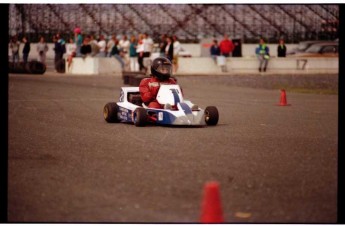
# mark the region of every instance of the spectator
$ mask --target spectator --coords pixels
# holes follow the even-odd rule
[[[143,34],[139,34],[138,42],[136,52],[137,50],[138,56],[138,58],[139,70],[142,71],[146,72],[147,68],[145,67],[143,63],[144,53],[144,41],[143,43],[144,36]]]
[[[170,60],[164,57],[159,57],[155,59],[154,59],[152,64],[151,67],[151,77],[142,79],[139,86],[139,90],[141,95],[142,100],[146,106],[147,105],[150,108],[157,108],[159,109],[164,107],[156,100],[156,98],[161,84],[176,84],[175,80],[171,78],[170,79],[172,72],[172,64]]]
[[[26,37],[22,37],[24,38],[22,40],[24,44],[23,53],[23,60],[25,64],[28,62],[28,58],[30,50],[30,43]]]
[[[229,57],[232,52],[234,49],[234,45],[232,41],[232,40],[229,39],[228,35],[224,34],[224,39],[221,41],[219,46],[221,55],[227,57]]]
[[[153,41],[146,32],[145,34],[144,32],[144,37],[143,41],[144,45],[144,49],[143,64],[145,67],[146,68],[145,72],[146,74],[147,69],[151,63],[151,62],[150,58],[153,47]]]
[[[74,30],[74,41],[76,44],[77,49],[76,52],[76,56],[80,56],[81,55],[80,48],[81,50],[81,46],[83,42],[83,38],[81,34],[81,29],[78,27],[77,26]]]
[[[36,49],[38,54],[38,61],[44,64],[46,64],[46,54],[48,50],[48,46],[46,42],[45,41],[43,36],[41,36],[38,44],[37,45]]]
[[[139,69],[138,61],[137,59],[138,53],[136,52],[137,44],[135,36],[133,36],[135,35],[131,36],[130,41],[129,53],[130,59],[130,70],[133,71],[138,71]]]
[[[130,41],[128,40],[127,35],[123,35],[122,39],[119,42],[119,47],[127,69],[128,69],[130,63],[129,56]]]
[[[100,49],[97,41],[94,37],[94,35],[89,35],[90,38],[89,43],[91,47],[91,56],[94,57],[97,55],[98,55]]]
[[[74,57],[76,56],[77,47],[73,39],[71,37],[68,44],[67,43],[66,53],[67,57],[68,69],[69,70]]]
[[[144,47],[144,57],[146,57],[146,58],[151,56],[151,54],[153,47],[153,41],[146,32],[145,34],[144,32],[144,37],[143,41]]]
[[[160,52],[160,56],[163,56],[161,57],[165,56],[165,50],[167,43],[166,39],[167,37],[166,33],[165,35],[164,33],[161,37],[160,43],[159,44]]]
[[[16,61],[19,62],[19,53],[20,41],[19,43],[18,38],[15,34],[11,40],[10,44],[10,48],[12,53],[12,62],[15,63]]]
[[[215,39],[214,41],[213,39],[213,44],[210,49],[210,54],[215,63],[217,63],[217,57],[220,56],[220,49],[218,43],[219,42]]]
[[[171,61],[172,61],[174,53],[174,49],[172,41],[172,38],[168,36],[166,40],[167,40],[167,44],[165,50],[165,56]]]
[[[100,35],[99,40],[97,44],[99,49],[99,53],[96,55],[99,57],[106,57],[106,42],[104,36],[105,35]]]
[[[54,60],[55,66],[56,71],[61,71],[61,68],[60,68],[62,64],[63,56],[66,51],[65,41],[61,38],[59,33],[57,33],[54,37],[53,39],[55,44],[54,48],[55,56]]]
[[[113,34],[110,39],[107,43],[106,49],[107,53],[107,56],[110,57],[111,57],[111,51],[115,43],[114,39],[115,40],[116,40],[116,36],[117,35]]]
[[[278,49],[277,47],[278,57],[286,57],[287,48],[286,47],[283,39],[280,39],[279,42]]]
[[[91,45],[90,42],[91,37],[90,36],[86,36],[83,40],[83,42],[80,48],[80,53],[83,58],[87,57],[87,56],[91,55],[92,51]]]
[[[173,69],[174,73],[176,73],[178,69],[178,60],[179,52],[180,52],[182,48],[180,42],[178,40],[177,36],[175,35],[172,37],[173,41],[173,62],[172,60],[173,65]]]
[[[111,56],[115,57],[119,62],[121,65],[122,70],[124,70],[125,64],[125,63],[121,56],[119,55],[121,54],[119,48],[119,41],[117,40],[115,40],[115,43],[111,51]]]
[[[269,49],[266,44],[263,38],[260,38],[259,45],[256,49],[256,54],[259,60],[259,72],[266,72],[267,67],[269,58],[270,58],[269,53]]]

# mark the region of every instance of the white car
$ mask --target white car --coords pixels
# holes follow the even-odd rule
[[[195,105],[190,101],[184,99],[179,85],[161,85],[161,86],[157,95],[157,101],[161,104],[165,106],[164,109],[149,108],[142,102],[139,90],[139,87],[122,87],[119,100],[117,103],[113,102],[107,103],[104,107],[103,112],[104,118],[108,123],[127,122],[133,123],[136,126],[144,126],[149,123],[160,125],[172,125],[195,126],[203,126],[208,125],[213,126],[218,124],[219,114],[217,108],[213,106],[209,106],[204,110]]]

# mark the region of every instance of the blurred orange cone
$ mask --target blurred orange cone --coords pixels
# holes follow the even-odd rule
[[[202,223],[223,223],[224,221],[223,214],[220,197],[219,186],[218,182],[209,182],[205,184],[204,189],[204,193],[202,205],[201,222]]]
[[[286,91],[283,89],[281,90],[280,103],[277,105],[282,106],[290,106],[290,104],[287,104]]]

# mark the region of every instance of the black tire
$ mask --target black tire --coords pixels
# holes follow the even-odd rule
[[[32,74],[44,74],[46,70],[46,68],[45,64],[42,63],[38,61],[31,61],[29,65],[30,69]]]
[[[103,115],[105,120],[109,123],[114,123],[119,122],[118,115],[117,117],[118,108],[117,104],[113,102],[110,102],[105,105],[103,109]]]
[[[208,106],[207,108],[206,106],[205,113],[205,120],[206,124],[212,126],[217,125],[219,119],[219,115],[218,110],[215,106]]]
[[[56,69],[58,73],[65,73],[65,61],[66,60],[63,59],[59,60],[56,64]]]
[[[139,107],[135,109],[133,117],[133,121],[135,126],[140,127],[144,126],[146,125],[147,117],[147,113],[145,109],[141,107]]]

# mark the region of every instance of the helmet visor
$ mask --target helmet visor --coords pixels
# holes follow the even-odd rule
[[[172,69],[171,64],[167,63],[165,63],[167,64],[164,63],[160,64],[156,65],[156,66],[155,70],[160,73],[166,75],[170,75],[172,73]]]

